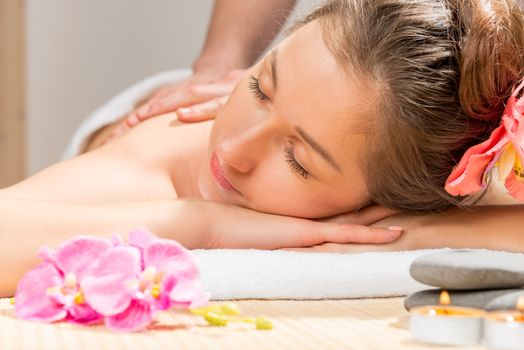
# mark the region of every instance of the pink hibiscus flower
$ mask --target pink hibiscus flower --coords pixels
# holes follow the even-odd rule
[[[112,247],[110,240],[80,236],[65,242],[59,246],[56,252],[46,247],[41,249],[40,255],[44,262],[24,275],[18,284],[15,296],[15,309],[17,316],[26,319],[47,322],[51,322],[65,319],[74,322],[88,324],[95,323],[101,320],[101,316],[86,303],[80,285],[81,281],[88,276],[95,260]]]
[[[142,329],[149,325],[155,311],[168,309],[172,306],[193,307],[205,304],[209,296],[201,290],[198,267],[191,253],[178,243],[171,240],[161,239],[144,230],[136,230],[129,235],[129,246],[116,241],[117,245],[100,256],[92,274],[82,280],[81,285],[86,300],[91,307],[105,317],[105,323],[108,328],[120,331],[133,331]]]
[[[524,80],[514,91],[508,100],[501,121],[501,125],[492,132],[489,139],[478,145],[471,147],[464,155],[447,180],[445,186],[446,191],[451,194],[465,196],[486,188],[486,175],[494,166],[498,167],[499,176],[505,179],[505,186],[511,196],[520,201],[524,201],[524,172],[522,166],[524,162],[524,125],[519,125],[523,122],[524,108],[524,97],[518,97],[524,86]]]

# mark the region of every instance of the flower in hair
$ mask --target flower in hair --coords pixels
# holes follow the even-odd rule
[[[15,309],[18,316],[27,319],[49,322],[67,320],[79,323],[94,323],[103,321],[108,328],[117,331],[134,331],[146,328],[153,320],[155,313],[173,307],[196,307],[206,304],[209,296],[201,288],[199,272],[196,261],[192,254],[177,242],[159,238],[144,230],[135,230],[129,234],[129,243],[125,243],[116,235],[112,241],[93,237],[76,237],[63,243],[56,252],[46,248],[41,249],[42,264],[25,274],[18,285],[15,297]]]
[[[497,167],[500,178],[505,179],[505,187],[511,196],[520,201],[524,201],[524,171],[522,167],[524,160],[524,98],[520,97],[524,84],[524,80],[513,92],[508,100],[499,125],[491,134],[489,139],[468,149],[448,178],[445,185],[446,191],[451,194],[465,196],[486,188],[486,178],[488,173],[493,167]]]

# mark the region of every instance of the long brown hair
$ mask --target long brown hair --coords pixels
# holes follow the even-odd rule
[[[368,151],[360,157],[372,201],[390,208],[414,213],[440,211],[452,205],[461,205],[464,199],[451,197],[444,189],[445,180],[467,149],[487,138],[499,121],[506,100],[511,93],[512,87],[522,78],[524,71],[524,24],[521,10],[513,0],[331,0],[307,16],[298,26],[318,19],[323,28],[325,42],[343,67],[349,67],[360,76],[376,82],[378,101],[377,115],[370,119],[376,121],[368,127],[370,134]]]

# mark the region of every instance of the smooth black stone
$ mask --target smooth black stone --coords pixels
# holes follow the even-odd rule
[[[504,289],[484,290],[466,291],[460,290],[448,291],[451,298],[451,305],[484,309],[494,300],[501,298],[507,295],[511,295],[515,293],[524,293],[524,289],[520,288],[521,289]],[[439,289],[432,289],[430,290],[425,290],[414,293],[406,297],[404,301],[404,305],[407,310],[414,307],[428,305],[438,305],[440,294],[443,291]]]
[[[444,289],[466,290],[481,289],[499,289],[515,288],[524,286],[524,254],[484,250],[450,250],[421,256],[414,261],[410,268],[410,274],[416,280],[422,283]]]

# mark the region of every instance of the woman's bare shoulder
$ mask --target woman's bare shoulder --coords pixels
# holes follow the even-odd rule
[[[177,193],[172,181],[173,162],[176,157],[184,156],[179,152],[188,151],[181,144],[192,142],[196,145],[203,140],[198,132],[205,134],[206,127],[189,124],[185,127],[171,114],[152,119],[142,123],[128,132],[103,146],[68,160],[53,165],[9,188],[2,190],[0,195],[19,198],[73,202],[111,202],[176,198]]]
[[[174,158],[178,156],[182,153],[188,153],[198,148],[207,146],[207,142],[211,128],[213,122],[193,123],[189,124],[178,121],[176,113],[170,113],[146,120],[128,131],[111,142],[115,146],[149,166],[160,167],[168,166],[173,162]]]
[[[1,191],[0,195],[19,198],[73,202],[112,202],[177,198],[177,191],[174,185],[175,171],[180,170],[175,164],[181,164],[180,159],[187,160],[196,149],[206,147],[211,123],[182,124],[178,121],[175,114],[168,114],[147,120],[105,145],[66,161],[57,163],[17,184]]]

